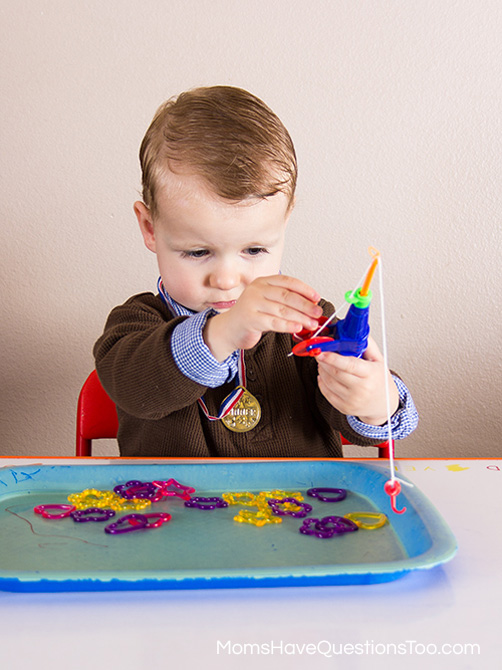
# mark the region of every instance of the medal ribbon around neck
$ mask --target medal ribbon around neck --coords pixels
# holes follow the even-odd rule
[[[240,350],[239,354],[238,369],[238,384],[234,390],[225,398],[220,407],[218,416],[212,416],[209,412],[202,396],[198,401],[199,405],[207,418],[211,421],[221,420],[226,428],[234,432],[247,432],[253,429],[258,423],[261,417],[261,408],[257,400],[246,388],[246,376],[244,356],[244,351]]]
[[[218,416],[211,416],[203,398],[198,398],[198,403],[207,418],[211,421],[221,420],[225,427],[234,432],[247,432],[257,425],[261,417],[261,408],[258,401],[246,388],[246,374],[244,356],[244,351],[240,349],[238,365],[238,386],[225,398],[220,407]],[[176,303],[166,292],[160,276],[157,285],[161,298],[176,316],[191,316],[192,312]]]

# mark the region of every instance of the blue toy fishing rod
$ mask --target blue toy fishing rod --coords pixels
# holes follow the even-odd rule
[[[379,260],[379,253],[375,251],[372,262],[361,287],[355,290],[346,293],[345,300],[350,306],[346,316],[332,325],[328,325],[335,315],[328,319],[324,318],[320,320],[321,328],[315,333],[303,331],[297,335],[303,340],[293,347],[292,353],[298,356],[316,356],[323,352],[334,352],[347,356],[361,357],[368,345],[369,327],[369,309],[372,299],[372,292],[369,288]],[[328,331],[329,335],[317,335],[324,330]]]
[[[319,321],[320,327],[316,332],[304,330],[296,335],[301,341],[293,347],[292,353],[298,356],[317,356],[323,352],[334,352],[347,356],[361,357],[368,345],[369,327],[369,309],[372,298],[372,293],[369,287],[378,264],[380,255],[377,250],[371,249],[373,259],[361,288],[346,293],[345,300],[350,305],[346,317],[330,325],[336,315],[336,311],[330,318],[322,317]],[[394,448],[390,426],[390,415],[388,419],[389,431],[389,458],[391,477],[384,485],[384,491],[390,497],[392,511],[400,515],[406,511],[406,507],[398,511],[396,505],[396,499],[402,489],[400,483],[395,477],[393,466],[393,452]],[[328,336],[318,334],[327,330]]]

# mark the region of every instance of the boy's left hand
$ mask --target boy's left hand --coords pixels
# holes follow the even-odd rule
[[[361,359],[330,352],[325,352],[316,357],[318,364],[318,383],[320,391],[330,403],[334,407],[344,414],[356,416],[362,422],[372,425],[382,425],[387,422],[387,412],[385,392],[385,375],[389,375],[390,412],[391,416],[397,409],[399,405],[399,396],[396,385],[389,372],[385,367],[383,357],[374,340],[370,337],[368,341],[368,346]]]

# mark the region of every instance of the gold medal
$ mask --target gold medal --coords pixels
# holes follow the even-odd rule
[[[259,423],[261,416],[261,408],[258,401],[248,390],[241,386],[244,392],[238,401],[230,411],[220,419],[228,429],[234,432],[247,432],[253,429]]]

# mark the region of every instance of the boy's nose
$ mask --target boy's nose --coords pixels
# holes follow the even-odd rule
[[[216,268],[211,272],[209,280],[212,288],[217,288],[221,290],[229,290],[239,285],[240,281],[240,276],[236,269],[228,266],[221,266]]]

